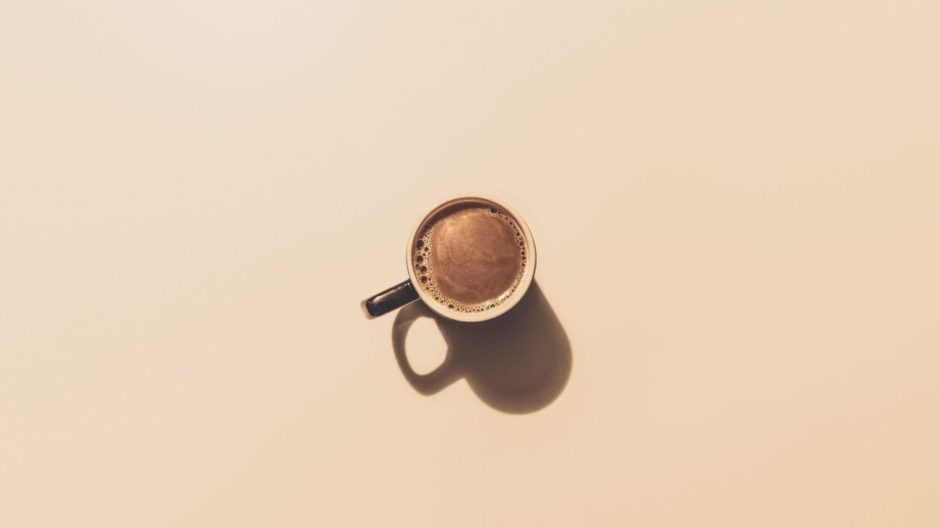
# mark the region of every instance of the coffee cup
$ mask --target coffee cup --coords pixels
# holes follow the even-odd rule
[[[374,318],[418,300],[443,317],[462,322],[477,322],[492,319],[507,312],[520,301],[533,281],[536,264],[535,244],[531,232],[521,217],[509,207],[493,199],[479,196],[464,196],[449,200],[435,207],[420,220],[410,236],[405,254],[408,279],[363,301],[362,306],[367,317]]]

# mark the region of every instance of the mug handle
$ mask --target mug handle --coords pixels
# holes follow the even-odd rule
[[[371,297],[362,302],[362,307],[368,318],[372,318],[377,317],[401,307],[418,299],[419,295],[411,280],[406,280]]]

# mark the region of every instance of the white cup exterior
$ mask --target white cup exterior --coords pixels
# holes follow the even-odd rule
[[[524,220],[516,211],[497,199],[477,194],[456,197],[448,200],[435,207],[422,218],[413,229],[408,241],[405,256],[408,275],[421,301],[425,303],[430,309],[442,316],[454,320],[464,322],[479,322],[495,318],[505,313],[517,304],[528,290],[534,278],[537,259],[535,244],[530,230]],[[519,226],[523,234],[527,250],[527,258],[522,278],[518,286],[508,299],[491,309],[480,312],[462,312],[448,308],[429,295],[419,284],[412,262],[413,249],[416,243],[419,232],[430,216],[445,207],[455,202],[466,201],[475,199],[486,202],[492,202],[510,214]]]

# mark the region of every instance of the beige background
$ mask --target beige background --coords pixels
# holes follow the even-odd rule
[[[0,525],[7,527],[509,526],[940,527],[940,101],[940,6],[929,1],[384,2],[209,0],[48,2],[39,0],[0,4]],[[362,298],[404,278],[403,243],[419,215],[446,197],[469,191],[499,196],[526,215],[540,248],[537,282],[569,340],[572,365],[562,392],[522,414],[503,412],[461,380],[428,397],[407,383],[391,347],[393,316],[366,322],[357,305]],[[418,318],[407,337],[408,355],[419,373],[434,369],[446,346],[432,319]]]

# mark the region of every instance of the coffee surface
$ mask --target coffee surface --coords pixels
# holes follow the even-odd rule
[[[469,200],[446,206],[432,215],[422,226],[421,235],[412,251],[412,259],[419,286],[429,293],[440,303],[452,309],[465,312],[478,312],[493,308],[507,299],[520,283],[525,267],[527,250],[524,235],[514,218],[495,204],[483,201]]]

